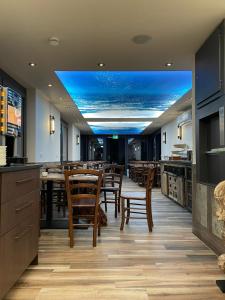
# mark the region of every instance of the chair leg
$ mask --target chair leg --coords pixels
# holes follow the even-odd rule
[[[101,236],[101,225],[99,221],[98,228],[98,236]]]
[[[118,202],[117,204],[117,194],[115,191],[115,218],[117,218]]]
[[[93,227],[93,247],[96,247],[97,233],[97,226],[96,221]]]
[[[130,199],[127,199],[127,213],[126,224],[129,224],[130,214]]]
[[[120,193],[118,193],[118,213],[120,213],[120,208],[121,204],[120,203]]]
[[[105,212],[107,212],[107,206],[106,197],[107,199],[106,195],[106,191],[104,191],[104,196],[105,208]]]
[[[146,209],[147,216],[147,220],[149,232],[152,232],[152,224],[153,226],[152,218],[151,207],[147,206]]]
[[[121,223],[120,230],[122,231],[124,229],[125,217],[125,200],[123,197],[121,200]]]
[[[69,234],[70,244],[70,248],[73,248],[74,247],[74,243],[73,228],[73,224],[72,227],[70,223],[69,228]]]
[[[69,224],[68,229],[69,229],[68,232],[70,243],[69,241],[70,247],[71,248],[73,248],[74,244],[74,234],[73,230],[74,232],[73,228],[74,230],[73,221],[73,211],[74,211],[72,207],[67,208],[69,209],[69,222],[68,226]]]
[[[101,219],[100,212],[100,208],[99,206],[98,219],[98,236],[102,235],[101,234]]]
[[[152,228],[154,226],[152,212],[152,207],[150,203],[150,212],[151,218],[151,222]]]

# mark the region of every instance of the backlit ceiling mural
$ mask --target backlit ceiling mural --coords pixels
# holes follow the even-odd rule
[[[94,119],[99,122],[88,122],[94,133],[99,134],[134,134],[142,132],[151,122],[125,122],[116,123],[114,122],[100,123],[102,118],[106,119],[127,118],[143,118],[150,119],[158,117],[187,92],[192,88],[192,75],[191,71],[55,71],[58,77],[77,106],[84,118],[89,119]]]
[[[92,122],[88,121],[88,123],[92,129],[95,134],[128,134],[126,135],[133,134],[140,134],[145,128],[151,124],[151,122]]]

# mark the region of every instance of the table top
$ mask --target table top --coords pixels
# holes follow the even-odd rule
[[[41,174],[40,179],[43,181],[65,181],[65,177],[64,174],[54,173],[50,173],[46,176],[42,176]],[[92,175],[74,175],[70,177],[71,180],[84,181],[97,181],[97,178],[99,177]]]

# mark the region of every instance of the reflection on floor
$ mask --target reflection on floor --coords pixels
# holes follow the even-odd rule
[[[216,256],[196,237],[191,233],[191,214],[165,197],[157,189],[153,191],[153,205],[154,227],[152,234],[148,232],[145,220],[131,220],[129,226],[125,226],[124,232],[119,232],[119,219],[115,220],[113,216],[113,208],[109,214],[109,226],[102,229],[102,234],[95,249],[92,248],[91,230],[78,230],[75,234],[76,245],[73,250],[68,247],[67,230],[42,230],[40,241],[39,265],[30,267],[24,274],[16,285],[7,296],[6,299],[17,300],[77,300],[108,299],[151,300],[184,300],[188,299],[199,300],[208,300],[224,299],[224,295],[220,291],[214,282],[218,279],[223,279],[225,275],[217,268]],[[143,190],[126,178],[123,190]]]

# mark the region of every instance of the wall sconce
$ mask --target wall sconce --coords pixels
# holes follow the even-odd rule
[[[177,135],[178,139],[180,139],[181,141],[182,137],[182,126],[179,126],[178,124],[177,131]]]
[[[55,117],[51,115],[50,116],[50,134],[54,134],[55,132]]]
[[[162,139],[162,141],[165,145],[166,143],[166,132],[163,132]]]
[[[80,143],[80,136],[78,135],[76,135],[76,144],[79,145]]]

